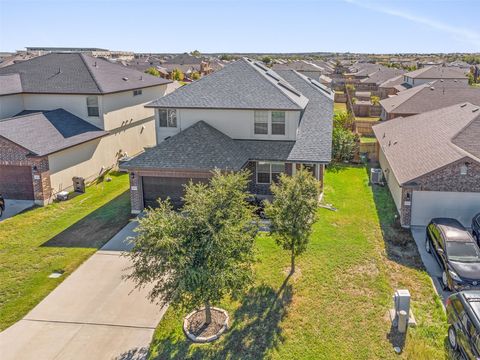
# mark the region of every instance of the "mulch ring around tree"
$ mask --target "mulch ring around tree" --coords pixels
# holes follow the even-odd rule
[[[204,343],[213,341],[217,339],[227,330],[229,319],[228,313],[224,310],[219,308],[211,307],[211,323],[207,325],[205,323],[206,316],[204,308],[199,309],[192,312],[184,318],[183,329],[186,335],[191,341],[199,343]]]

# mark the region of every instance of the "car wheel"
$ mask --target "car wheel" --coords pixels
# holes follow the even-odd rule
[[[431,253],[430,242],[427,237],[425,244],[425,248],[427,253]]]
[[[448,337],[449,343],[452,349],[456,351],[458,348],[458,344],[456,334],[456,332],[453,326],[450,326],[448,330]]]
[[[445,270],[442,274],[442,284],[445,290],[450,290],[448,282],[448,279],[446,271]]]

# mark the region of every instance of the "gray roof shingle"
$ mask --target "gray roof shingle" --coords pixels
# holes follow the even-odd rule
[[[396,95],[386,99],[381,100],[380,103],[387,113],[396,114],[416,114],[438,109],[463,102],[468,102],[480,106],[480,89],[476,88],[455,86],[451,87],[448,84],[444,86],[439,80],[434,82],[425,84],[400,92]]]
[[[295,145],[292,150],[287,159],[288,161],[317,162],[331,162],[331,148],[333,125],[333,93],[327,88],[297,72],[289,70],[279,72],[281,76],[307,97],[309,101],[302,115],[297,133]]]
[[[122,168],[129,169],[169,169],[199,171],[209,171],[217,168],[227,170],[239,171],[248,160],[265,160],[276,161],[285,160],[293,146],[294,141],[242,140],[234,140],[203,121],[199,121],[191,126],[154,147],[146,150],[145,152],[122,164]]]
[[[464,103],[404,118],[396,118],[373,126],[374,133],[393,172],[400,185],[410,182],[420,177],[458,160],[469,157],[479,162],[480,148],[480,110],[478,106],[468,103]]]
[[[5,67],[0,68],[0,75],[13,74],[19,74],[23,93],[85,94],[103,94],[130,90],[165,84],[171,81],[155,77],[121,65],[112,63],[106,60],[79,53],[52,53]]]
[[[229,109],[265,109],[288,110],[302,110],[308,101],[303,95],[292,89],[274,72],[257,63],[243,58],[226,66],[222,69],[185,86],[170,94],[148,104],[147,107],[171,108],[196,108]]]
[[[30,151],[33,155],[42,156],[57,152],[64,149],[108,135],[108,133],[100,129],[63,109],[58,109],[50,111],[36,112],[29,111],[16,117],[0,120],[0,136],[1,136]]]
[[[405,76],[416,79],[466,79],[467,75],[467,71],[458,68],[438,66],[426,66],[426,67],[415,70],[411,72],[406,73]]]

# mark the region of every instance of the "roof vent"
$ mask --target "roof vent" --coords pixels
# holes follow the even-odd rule
[[[480,108],[476,108],[472,110],[472,113],[477,112]]]
[[[462,108],[467,106],[467,103],[465,103],[460,106]]]
[[[432,86],[431,85],[430,90],[434,90],[436,89]]]
[[[124,81],[128,81],[128,77],[124,77],[122,78]]]

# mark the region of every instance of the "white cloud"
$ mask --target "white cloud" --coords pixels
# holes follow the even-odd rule
[[[356,0],[343,0],[349,3],[364,8],[400,18],[420,24],[425,25],[433,29],[441,31],[448,34],[461,41],[467,42],[480,47],[480,32],[465,28],[453,26],[449,24],[433,19],[412,14],[401,10],[385,7],[378,3],[374,5],[370,4],[362,3]]]

